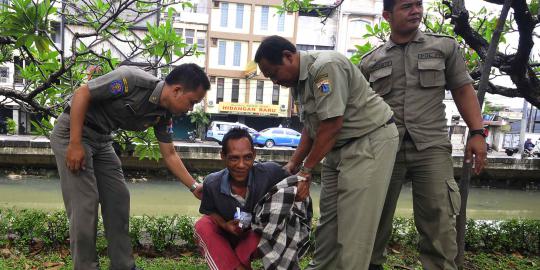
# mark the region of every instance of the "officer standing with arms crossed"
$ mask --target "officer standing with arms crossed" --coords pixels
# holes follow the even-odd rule
[[[308,179],[298,183],[298,199],[302,200],[308,196],[312,169],[324,158],[321,181],[320,211],[321,215],[315,237],[316,247],[313,259],[308,269],[327,269],[332,270],[351,269],[367,269],[398,145],[398,133],[392,117],[392,112],[389,106],[371,90],[367,82],[356,67],[344,55],[331,51],[321,51],[299,52],[290,41],[278,36],[270,36],[262,41],[255,56],[255,60],[263,74],[277,84],[293,88],[292,94],[300,109],[301,120],[304,124],[299,145],[285,168],[293,174],[299,169],[298,175]]]
[[[154,126],[154,132],[159,142],[159,149],[169,170],[200,199],[202,189],[186,169],[176,152],[172,140],[172,114],[186,114],[194,105],[202,100],[210,86],[207,76],[201,68],[194,64],[184,64],[177,67],[162,81],[138,68],[123,66],[109,73],[90,81],[76,90],[70,104],[59,117],[51,135],[51,146],[55,155],[61,181],[62,193],[70,224],[70,245],[74,269],[89,270],[99,269],[98,259],[96,251],[96,234],[98,219],[98,205],[100,205],[108,244],[108,254],[111,261],[110,269],[121,270],[135,269],[130,239],[128,234],[130,198],[125,182],[120,161],[113,149],[111,132],[121,128],[126,130],[141,131]]]
[[[393,109],[400,136],[400,150],[397,155],[394,169],[378,231],[371,261],[370,269],[383,269],[382,264],[385,260],[385,248],[391,235],[392,221],[400,191],[406,175],[408,179],[412,179],[414,220],[420,235],[419,244],[420,258],[424,269],[457,269],[454,260],[457,254],[456,234],[455,225],[460,206],[460,198],[458,186],[454,179],[451,153],[452,146],[448,138],[443,100],[446,88],[450,90],[460,113],[470,129],[470,137],[465,154],[466,162],[471,162],[474,153],[475,172],[479,173],[485,165],[486,147],[483,130],[483,124],[478,101],[458,45],[454,39],[446,36],[424,33],[418,29],[423,13],[422,0],[384,0],[383,17],[390,23],[391,33],[389,41],[365,55],[360,64],[360,68],[375,90]]]

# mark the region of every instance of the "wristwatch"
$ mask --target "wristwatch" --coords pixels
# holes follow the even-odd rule
[[[313,169],[311,168],[304,167],[303,164],[300,168],[299,172],[305,174],[311,174]]]
[[[189,187],[189,191],[193,193],[199,185],[196,181],[195,183],[194,183]]]
[[[486,138],[486,136],[484,132],[484,129],[476,129],[474,130],[470,130],[469,135],[469,137],[473,137],[475,135],[480,135],[485,138]]]

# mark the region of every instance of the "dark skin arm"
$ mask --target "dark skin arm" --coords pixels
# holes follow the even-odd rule
[[[321,121],[317,130],[316,135],[309,152],[304,163],[304,167],[309,168],[314,168],[326,155],[332,149],[335,144],[337,136],[343,125],[343,117],[339,116]],[[312,178],[310,173],[299,172],[298,175],[306,178],[306,181],[299,182],[298,185],[297,200],[302,201],[308,197],[311,179]],[[302,137],[305,135],[302,132]]]
[[[81,142],[83,125],[84,125],[85,116],[88,109],[91,97],[89,89],[87,85],[83,85],[76,90],[72,99],[70,114],[70,139],[66,154],[66,164],[69,170],[74,173],[77,173],[81,170],[85,170],[85,152]]]
[[[309,136],[308,132],[304,127],[302,130],[300,141],[298,146],[288,163],[283,168],[291,175],[298,173],[298,167],[309,153],[313,144],[313,140]]]
[[[467,84],[451,91],[454,100],[460,113],[470,130],[483,129],[483,122],[477,97],[471,84]],[[465,152],[465,162],[470,163],[474,155],[474,173],[479,174],[486,164],[487,154],[487,150],[485,140],[481,135],[475,135],[470,137]]]
[[[238,220],[234,220],[226,221],[219,215],[215,213],[213,213],[209,215],[220,228],[236,236],[238,236],[242,234],[242,230],[238,225],[239,221]]]
[[[165,163],[169,170],[187,187],[191,187],[192,185],[197,183],[189,173],[185,167],[180,157],[176,151],[174,147],[173,143],[167,143],[159,142],[159,148]],[[202,185],[197,185],[197,188],[193,191],[193,195],[200,200],[202,197]]]

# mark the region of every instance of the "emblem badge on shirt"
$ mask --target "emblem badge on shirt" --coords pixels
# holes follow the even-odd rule
[[[110,85],[109,90],[113,95],[117,95],[128,92],[127,80],[124,78],[121,80],[114,80]]]
[[[331,92],[331,90],[330,81],[327,79],[322,79],[316,83],[317,88],[321,91],[322,94],[327,94]]]
[[[169,120],[167,127],[167,133],[172,134],[174,133],[173,126],[173,122],[172,118],[170,119]]]

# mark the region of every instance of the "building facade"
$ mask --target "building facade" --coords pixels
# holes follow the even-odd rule
[[[289,39],[294,43],[296,38],[298,16],[293,13],[287,13],[279,14],[276,7],[283,3],[279,0],[256,1],[238,0],[226,1],[212,1],[210,11],[206,65],[211,84],[211,89],[208,93],[204,105],[207,112],[211,114],[212,120],[219,120],[233,122],[240,122],[258,130],[286,123],[292,114],[293,108],[288,88],[284,88],[274,84],[263,76],[257,69],[257,65],[253,61],[257,48],[264,37],[272,35],[279,35]]]

